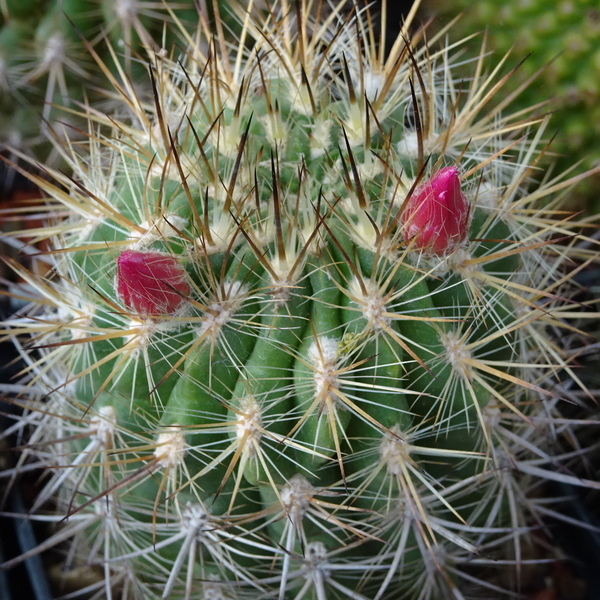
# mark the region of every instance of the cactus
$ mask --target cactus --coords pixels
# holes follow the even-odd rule
[[[579,319],[599,317],[570,299],[572,271],[598,259],[593,240],[559,207],[579,178],[535,177],[548,121],[488,108],[504,79],[479,56],[469,81],[453,79],[455,46],[417,30],[408,42],[413,10],[386,56],[385,32],[377,39],[368,9],[342,17],[343,1],[325,15],[319,2],[301,0],[272,7],[265,17],[239,11],[242,28],[238,45],[212,35],[203,21],[182,58],[158,53],[149,66],[153,100],[143,103],[127,79],[113,82],[133,119],[87,110],[91,130],[85,147],[63,149],[74,176],[46,168],[53,181],[30,174],[49,197],[34,215],[47,214],[48,225],[11,234],[14,244],[48,242],[49,273],[12,264],[28,284],[29,303],[4,325],[26,361],[21,380],[5,389],[24,410],[10,431],[30,434],[15,475],[32,463],[48,471],[28,518],[57,522],[57,530],[37,551],[68,542],[64,571],[93,565],[98,578],[85,589],[96,598],[359,599],[510,597],[519,589],[532,529],[551,510],[537,490],[548,479],[599,488],[598,482],[577,478],[568,465],[584,451],[573,442],[584,421],[560,414],[567,378],[586,390],[572,363],[585,342],[577,327]]]
[[[142,64],[147,56],[147,49],[159,49],[163,43],[170,48],[175,38],[165,34],[165,22],[175,20],[190,24],[192,16],[197,14],[192,0],[182,0],[168,8],[160,2],[141,2],[137,0],[100,0],[96,2],[85,0],[1,0],[0,5],[0,86],[2,115],[0,119],[0,144],[34,153],[48,160],[48,134],[74,136],[76,127],[85,129],[85,122],[64,111],[60,112],[58,107],[76,108],[78,102],[83,102],[82,86],[86,86],[86,100],[99,100],[93,92],[104,85],[105,77],[85,46],[92,46],[105,60],[112,54],[118,57],[120,65],[135,82],[146,72]]]

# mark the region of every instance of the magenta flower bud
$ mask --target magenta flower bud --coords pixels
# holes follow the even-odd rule
[[[117,258],[117,292],[126,307],[141,315],[166,315],[175,313],[185,301],[185,296],[189,295],[190,289],[185,270],[176,257],[166,255],[156,252],[145,252],[130,250],[126,250]]]
[[[443,256],[449,254],[462,244],[468,235],[470,215],[470,205],[462,192],[457,167],[446,167],[437,172],[430,180],[419,186],[408,201],[402,216],[402,220],[405,228],[404,233],[406,244],[411,243],[413,249],[422,251],[427,254],[438,256]]]

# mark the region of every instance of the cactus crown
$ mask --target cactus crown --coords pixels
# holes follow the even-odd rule
[[[571,373],[569,359],[557,343],[557,332],[569,329],[568,277],[561,272],[569,259],[592,259],[587,250],[559,241],[579,226],[555,210],[570,181],[549,180],[528,192],[546,122],[487,108],[499,87],[496,68],[488,76],[481,56],[470,81],[453,81],[453,46],[424,43],[424,30],[407,37],[414,10],[386,55],[368,10],[342,15],[343,2],[326,12],[322,3],[284,1],[261,17],[242,11],[239,44],[211,37],[203,20],[182,57],[151,53],[152,98],[140,98],[126,78],[114,81],[126,114],[108,118],[89,108],[90,133],[85,151],[66,152],[74,177],[48,170],[58,183],[35,179],[51,198],[45,205],[52,226],[25,232],[39,240],[51,236],[51,276],[25,275],[39,297],[7,325],[11,336],[34,335],[36,352],[22,350],[28,362],[21,393],[33,410],[20,424],[36,426],[32,439],[48,467],[59,467],[47,481],[32,512],[56,495],[61,516],[70,515],[59,538],[75,540],[69,560],[104,564],[98,595],[138,598],[420,598],[464,597],[464,588],[498,584],[467,561],[489,566],[506,542],[507,526],[517,563],[531,513],[538,517],[536,501],[525,497],[537,480],[556,476],[543,466],[552,451],[546,428],[557,415],[559,372]]]

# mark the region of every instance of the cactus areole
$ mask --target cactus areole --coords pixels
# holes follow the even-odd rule
[[[276,5],[269,17],[237,15],[245,27],[238,45],[213,35],[201,18],[198,35],[180,58],[148,47],[151,93],[145,98],[124,78],[113,83],[123,106],[105,118],[94,106],[84,114],[91,122],[88,144],[61,149],[74,174],[44,185],[49,226],[11,234],[18,239],[49,239],[53,269],[19,270],[32,302],[4,325],[27,361],[21,380],[4,389],[27,408],[14,425],[32,436],[21,460],[48,467],[29,517],[56,521],[57,531],[39,550],[61,542],[62,573],[90,567],[84,587],[94,598],[254,600],[436,600],[515,596],[520,566],[523,549],[549,504],[537,500],[541,480],[570,481],[558,443],[564,434],[571,460],[578,422],[559,415],[561,385],[579,348],[562,349],[574,330],[567,270],[575,260],[594,260],[593,246],[552,241],[580,231],[574,219],[562,219],[552,192],[569,188],[555,178],[530,192],[529,184],[546,121],[487,112],[497,82],[476,64],[469,85],[453,79],[453,51],[402,33],[385,58],[368,12],[322,14],[307,0]]]

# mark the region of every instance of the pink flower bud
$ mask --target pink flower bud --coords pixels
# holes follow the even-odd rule
[[[184,297],[190,294],[190,288],[185,270],[176,258],[156,252],[146,252],[126,250],[117,258],[117,292],[126,307],[142,315],[165,315],[175,313],[185,301]]]
[[[405,228],[404,233],[406,244],[411,243],[413,249],[420,250],[429,255],[443,256],[450,253],[462,244],[468,235],[470,215],[470,206],[461,189],[457,167],[446,167],[437,172],[430,180],[419,186],[408,201],[402,216],[402,220]]]

